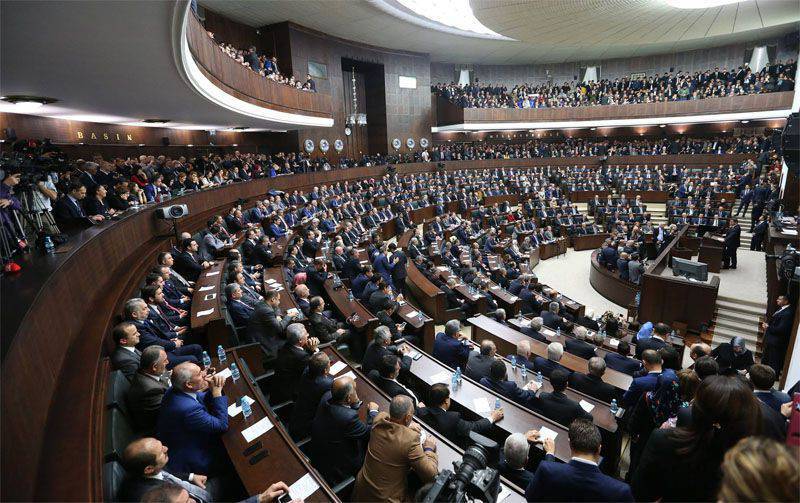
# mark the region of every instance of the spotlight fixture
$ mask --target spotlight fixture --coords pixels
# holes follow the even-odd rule
[[[155,118],[148,118],[150,119],[145,119],[142,121],[143,123],[154,124],[163,124],[171,122],[171,120],[169,119]]]
[[[591,127],[590,129],[591,131],[595,131],[596,129],[596,127]]]
[[[243,126],[240,126],[236,127],[232,127],[231,130],[238,131],[244,131],[249,129],[249,127]]]
[[[8,95],[0,98],[2,100],[15,105],[15,110],[18,110],[20,113],[31,112],[36,110],[47,104],[51,104],[57,102],[58,100],[54,98],[26,95]]]
[[[750,122],[749,120],[742,120],[741,122],[742,124],[746,124]]]
[[[664,128],[667,126],[664,124],[659,125],[660,128]]]

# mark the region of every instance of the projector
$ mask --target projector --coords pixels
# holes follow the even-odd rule
[[[176,219],[181,218],[189,214],[188,206],[184,204],[179,205],[172,205],[161,208],[158,208],[155,212],[156,218],[161,219]]]

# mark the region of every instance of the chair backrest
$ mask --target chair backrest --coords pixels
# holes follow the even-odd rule
[[[105,502],[113,502],[118,501],[117,497],[119,492],[119,489],[126,476],[125,470],[119,462],[115,461],[112,461],[105,464],[103,468],[103,497]]]
[[[130,382],[121,370],[110,372],[106,397],[106,405],[109,409],[114,408],[119,409],[126,417],[130,417],[126,399],[127,394],[130,388]]]
[[[107,461],[120,461],[122,453],[128,444],[137,437],[133,428],[127,417],[118,408],[112,408],[107,411],[105,454]]]

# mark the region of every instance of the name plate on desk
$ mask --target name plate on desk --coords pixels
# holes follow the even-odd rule
[[[199,292],[202,292],[211,290],[215,288],[213,285],[207,285],[209,286],[204,286],[199,288]]]
[[[247,443],[251,442],[268,431],[273,428],[273,424],[267,416],[263,418],[251,426],[247,428],[241,432],[243,436]]]
[[[204,298],[205,302],[206,301],[214,300],[216,297],[216,293],[210,293],[212,294],[207,294]]]
[[[205,275],[207,277],[215,276],[220,274],[220,271],[213,271],[215,272],[210,272]]]

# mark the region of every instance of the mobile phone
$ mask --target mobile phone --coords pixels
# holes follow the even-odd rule
[[[292,500],[290,494],[287,492],[278,497],[278,503],[291,503]]]
[[[259,440],[258,442],[247,448],[243,451],[243,456],[248,456],[254,453],[260,449],[261,449],[262,445],[262,444]]]

